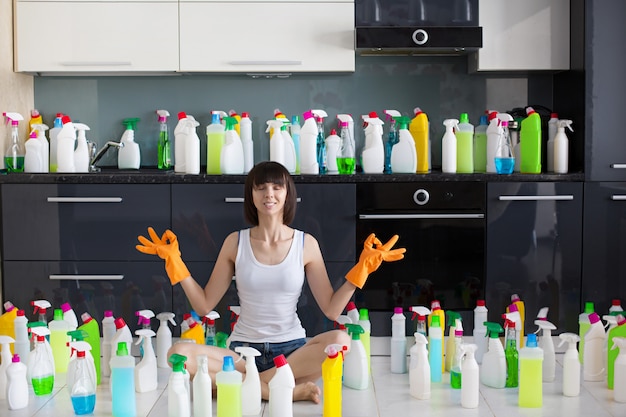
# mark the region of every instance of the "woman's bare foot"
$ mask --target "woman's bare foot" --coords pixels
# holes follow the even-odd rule
[[[321,391],[319,387],[314,383],[310,381],[296,385],[293,392],[293,401],[310,401],[317,404],[320,403],[320,399]]]

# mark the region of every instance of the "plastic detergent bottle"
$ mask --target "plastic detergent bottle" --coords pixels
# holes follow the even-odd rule
[[[443,123],[445,127],[445,132],[442,138],[442,173],[457,173],[457,139],[453,129],[458,129],[458,125],[459,121],[456,119],[446,119]]]
[[[343,174],[350,175],[355,173],[355,147],[354,138],[351,136],[349,128],[349,122],[343,121],[339,124],[341,124],[340,136],[341,140],[341,145],[337,154],[336,160],[339,174]]]
[[[15,339],[16,338],[15,329],[15,321],[17,317],[18,310],[9,300],[4,303],[5,312],[0,316],[0,335],[5,335]]]
[[[80,123],[73,123],[77,133],[76,147],[73,154],[75,171],[81,173],[85,173],[89,172],[90,160],[90,156],[85,132],[91,129],[86,124]]]
[[[30,355],[28,365],[28,370],[35,395],[39,396],[51,394],[54,384],[55,370],[54,359],[46,339],[50,332],[47,327],[35,327],[30,329],[35,336],[34,348]]]
[[[542,370],[543,354],[542,350],[537,344],[536,335],[531,333],[527,337],[526,346],[519,351],[519,386],[518,401],[519,407],[532,408],[540,408],[542,405]]]
[[[415,142],[407,127],[410,120],[408,117],[404,116],[394,117],[397,124],[398,139],[398,143],[394,145],[391,154],[391,171],[394,173],[415,173],[417,168],[417,156],[415,152]]]
[[[217,398],[217,416],[242,416],[242,399],[241,394],[242,374],[235,369],[233,358],[232,356],[224,356],[222,370],[216,374]]]
[[[106,309],[102,322],[102,350],[101,373],[102,376],[110,376],[111,372],[109,364],[112,354],[112,347],[111,342],[116,333],[115,320],[112,311]]]
[[[53,127],[49,130],[50,147],[49,160],[50,172],[57,172],[57,139],[58,135],[62,128],[63,124],[62,120],[63,114],[61,113],[57,113],[53,123]]]
[[[323,124],[324,118],[328,117],[327,113],[322,110],[317,110],[313,109],[312,112],[315,118],[317,128],[316,147],[316,155],[319,168],[319,173],[324,174],[326,170],[325,162],[327,158],[326,156],[325,139],[324,126]]]
[[[30,340],[28,334],[28,319],[26,318],[24,310],[19,310],[15,309],[17,310],[17,314],[14,321],[14,334],[15,342],[13,346],[13,352],[19,355],[20,358],[23,363],[27,363],[29,358],[30,350]],[[6,334],[1,332],[0,332],[0,334]]]
[[[276,372],[269,382],[269,417],[293,417],[293,390],[295,386],[295,379],[292,371],[284,355],[282,354],[274,358],[274,363],[276,368]]]
[[[443,332],[439,322],[439,316],[434,314],[430,316],[431,320],[431,324],[429,330],[429,360],[431,375],[431,382],[441,382],[444,364],[443,363]]]
[[[346,314],[350,319],[350,323],[356,324],[358,322],[360,315],[359,317],[359,312],[357,308],[355,303],[351,300],[346,306]]]
[[[185,166],[184,172],[187,174],[192,174],[196,175],[200,173],[200,140],[195,129],[199,126],[199,124],[192,115],[187,115],[183,122],[184,137],[184,156]]]
[[[431,374],[427,348],[428,340],[423,334],[417,332],[414,334],[415,340],[415,344],[411,347],[410,352],[409,379],[409,391],[411,396],[421,400],[430,399],[431,393]]]
[[[136,398],[134,382],[134,376],[135,358],[129,355],[128,345],[124,342],[119,342],[116,346],[115,356],[112,356],[110,363],[111,373],[110,383],[111,387],[112,417],[134,417],[136,414]]]
[[[86,341],[91,347],[90,351],[94,358],[94,363],[96,375],[96,384],[99,385],[101,380],[101,350],[100,331],[98,322],[89,315],[90,314],[86,312],[80,315],[83,324],[78,327],[78,330],[86,331],[87,335]]]
[[[444,371],[450,372],[455,355],[456,344],[455,341],[455,332],[457,328],[457,324],[462,327],[460,319],[461,317],[459,313],[451,310],[447,310],[446,313],[449,325],[448,336],[447,343],[445,343],[444,365]]]
[[[495,158],[498,142],[502,133],[502,129],[500,125],[500,121],[497,117],[498,112],[490,112],[488,115],[488,119],[489,123],[486,132],[487,137],[486,156],[486,169],[487,173],[496,173]]]
[[[285,156],[285,167],[291,175],[296,173],[296,152],[294,143],[288,129],[289,123],[284,121],[284,125],[281,129],[281,134],[283,135],[285,148],[284,152]]]
[[[392,322],[391,338],[390,340],[391,348],[390,352],[391,360],[391,373],[402,374],[407,372],[407,360],[406,356],[407,352],[406,333],[406,318],[404,315],[402,307],[395,307],[394,312],[391,318]]]
[[[303,113],[304,122],[300,131],[300,169],[302,174],[313,175],[319,174],[319,165],[317,161],[317,137],[318,131],[314,116],[311,110]]]
[[[367,359],[368,367],[368,373],[372,374],[371,373],[371,347],[370,343],[371,329],[371,323],[369,319],[369,313],[368,309],[362,308],[359,311],[359,318],[357,323],[360,325],[364,332],[360,335],[360,339],[364,347]]]
[[[606,373],[606,364],[603,357],[603,347],[606,342],[606,337],[602,323],[597,313],[590,313],[589,318],[591,326],[584,336],[585,340],[585,346],[583,366],[583,376],[585,381],[603,381]]]
[[[338,161],[338,156],[340,152],[341,146],[341,138],[337,135],[337,131],[333,128],[330,132],[329,136],[325,140],[326,154],[327,158],[326,163],[326,173],[334,175],[335,174],[339,174]]]
[[[212,116],[211,123],[206,127],[207,143],[207,174],[221,174],[220,166],[221,150],[225,140],[225,128],[221,123],[220,117],[224,117],[227,116],[225,112],[215,110],[211,112]]]
[[[265,133],[274,132],[270,138],[270,160],[280,163],[284,166],[286,162],[285,149],[286,149],[285,138],[281,133],[281,129],[287,129],[282,120],[272,119],[266,122],[268,126]]]
[[[342,417],[342,389],[343,367],[343,351],[345,347],[337,344],[327,345],[324,351],[328,355],[322,364],[323,398],[323,417]]]
[[[580,395],[580,369],[581,367],[576,347],[576,343],[580,340],[579,336],[574,333],[561,333],[559,336],[561,340],[559,347],[568,342],[568,347],[563,358],[563,395],[571,397]]]
[[[258,370],[255,361],[255,357],[262,355],[258,350],[251,347],[238,346],[234,349],[245,359],[246,364],[245,366],[246,372],[241,389],[241,395],[243,400],[242,407],[242,415],[246,416],[251,415],[260,415],[262,402],[261,395],[261,384]]]
[[[618,322],[617,321],[617,326],[611,329],[607,333],[607,347],[612,347],[613,341],[616,337],[626,337],[626,321],[622,316]],[[616,350],[608,349],[607,356],[607,385],[609,389],[613,389],[614,377],[614,367],[615,361],[617,357],[618,352]]]
[[[48,171],[44,171],[42,156],[42,142],[38,139],[38,135],[36,131],[31,131],[29,138],[25,143],[24,168],[24,172],[31,173],[42,173]]]
[[[173,157],[174,161],[174,171],[178,173],[184,173],[186,170],[185,151],[186,139],[186,128],[185,124],[187,116],[186,112],[179,112],[177,116],[178,118],[178,122],[175,128],[174,133],[174,153]]]
[[[344,359],[344,373],[343,384],[348,387],[354,389],[361,390],[368,389],[369,381],[366,352],[360,339],[360,335],[364,332],[360,325],[347,323],[346,327],[352,338],[350,349]]]
[[[212,381],[208,369],[208,357],[205,355],[198,355],[196,359],[197,365],[197,371],[192,384],[192,389],[194,396],[192,407],[194,417],[212,417]]]
[[[172,161],[171,154],[171,146],[169,138],[169,128],[167,122],[167,118],[171,114],[166,110],[161,109],[155,111],[158,117],[159,129],[159,133],[157,149],[157,168],[163,170],[167,170],[171,168]]]
[[[225,117],[225,142],[221,149],[220,164],[220,169],[222,174],[241,175],[244,171],[244,154],[242,141],[234,127],[238,124],[236,117]]]
[[[16,410],[28,407],[29,397],[29,390],[27,378],[27,367],[20,359],[19,354],[14,354],[11,359],[11,363],[7,366],[6,373],[7,382],[6,389],[6,400],[9,410]]]
[[[37,134],[37,138],[41,146],[39,147],[41,158],[42,163],[41,172],[46,173],[50,171],[50,166],[49,162],[50,156],[50,145],[48,140],[46,137],[46,132],[49,128],[46,124],[40,123],[42,124],[33,124],[33,129]]]
[[[60,307],[63,313],[63,320],[64,320],[69,324],[70,328],[70,330],[76,330],[78,327],[78,320],[75,312],[69,303],[65,302]]]
[[[416,173],[426,173],[430,172],[430,151],[429,128],[429,123],[427,115],[418,106],[414,110],[414,118],[410,120],[409,130],[414,140],[417,158]]]
[[[157,334],[152,329],[139,329],[134,332],[138,336],[137,345],[141,343],[144,346],[143,351],[143,356],[141,360],[135,368],[134,372],[136,392],[141,393],[157,390],[157,364],[151,338]]]
[[[487,349],[487,331],[484,324],[488,319],[488,310],[485,304],[485,299],[476,300],[476,306],[474,310],[474,321],[473,336],[474,342],[477,346],[475,357],[478,364],[482,363],[483,356]]]
[[[547,156],[546,160],[547,164],[547,172],[554,172],[554,142],[556,134],[557,134],[559,121],[557,113],[552,112],[548,124],[548,138],[546,150]]]
[[[522,347],[524,338],[525,320],[525,307],[524,303],[516,293],[511,296],[511,304],[507,307],[506,312],[514,312],[512,305],[516,306],[519,313],[519,317],[520,321],[516,322],[516,327],[518,339],[518,349]]]
[[[399,141],[399,137],[397,129],[396,118],[401,116],[400,112],[396,110],[384,110],[387,120],[390,120],[389,129],[387,139],[384,143],[385,159],[384,169],[384,173],[392,173],[391,155],[392,155],[393,148]]]
[[[4,335],[0,335],[0,356],[1,360],[0,369],[0,399],[6,399],[6,392],[7,378],[6,373],[7,367],[11,364],[11,360],[12,356],[10,344],[14,343],[15,341],[12,337]]]
[[[185,417],[191,417],[191,412],[190,395],[186,383],[186,376],[185,363],[188,357],[178,354],[172,354],[169,359],[169,361],[172,365],[172,371],[168,380],[168,386],[167,390],[168,394],[168,416]]]
[[[204,344],[205,340],[204,336],[204,332],[201,325],[191,318],[189,320],[189,329],[185,330],[181,335],[181,339],[189,339],[193,341],[198,344]]]
[[[168,312],[160,312],[156,317],[160,323],[159,327],[156,333],[156,346],[157,368],[168,368],[169,366],[167,360],[167,353],[172,344],[172,333],[169,327],[168,322],[172,323],[173,327],[177,325],[174,319],[176,313]]]
[[[55,373],[66,373],[68,364],[70,357],[70,350],[67,344],[70,341],[66,333],[71,330],[69,323],[63,319],[63,311],[60,309],[54,309],[54,319],[50,322],[48,326],[50,330],[50,344],[53,353],[55,365]]]
[[[487,157],[487,115],[482,115],[479,120],[479,125],[474,128],[473,148],[474,172],[481,173],[486,173]]]
[[[544,355],[543,362],[542,376],[544,382],[552,382],[555,378],[556,360],[554,344],[552,337],[552,330],[556,330],[556,326],[552,322],[547,321],[548,307],[542,307],[539,312],[537,318],[533,323],[539,327],[535,333],[542,331],[542,333],[539,337],[538,345],[543,351]]]
[[[112,349],[111,356],[113,356],[113,349],[121,342],[126,343],[127,347],[127,351],[130,352],[132,346],[133,338],[129,328],[125,322],[123,318],[119,317],[114,321],[115,325],[116,331],[110,342]]]
[[[118,150],[118,169],[139,169],[141,162],[140,148],[138,143],[135,142],[135,132],[137,124],[140,120],[139,118],[125,118],[123,123],[126,129],[122,136],[120,143],[124,145]]]
[[[474,125],[470,123],[467,113],[461,113],[455,133],[456,139],[456,172],[461,173],[473,173],[474,171],[473,160],[474,162],[473,152]]]
[[[456,389],[460,389],[462,386],[462,368],[461,364],[464,354],[463,331],[460,319],[457,319],[457,325],[454,332],[454,342],[455,346],[454,355],[451,365],[450,372],[450,383],[452,388]],[[448,343],[452,343],[452,340],[449,340]]]
[[[506,378],[505,387],[510,388],[518,387],[519,379],[518,371],[519,369],[519,355],[517,347],[517,343],[515,323],[507,319],[505,322],[505,349],[506,371]]]
[[[252,121],[250,117],[248,112],[242,112],[241,117],[241,121],[239,122],[240,132],[240,138],[241,138],[244,156],[244,174],[246,174],[251,170],[254,165],[254,152],[252,134]]]
[[[92,347],[86,342],[72,342],[72,346],[76,351],[76,356],[74,370],[74,376],[71,385],[68,385],[73,408],[76,415],[83,415],[93,413],[95,407],[96,397],[96,377],[93,356],[86,355]]]
[[[74,151],[77,137],[75,127],[68,115],[62,117],[63,126],[57,137],[57,172],[70,173],[75,172],[74,155]]]
[[[439,316],[439,330],[441,334],[442,343],[441,348],[441,366],[442,368],[441,373],[445,372],[444,355],[443,344],[443,340],[445,325],[445,313],[441,306],[439,300],[432,300],[431,303],[431,313],[428,317],[428,321],[429,335],[431,329],[432,321],[434,316]],[[432,368],[432,362],[431,365]]]
[[[296,169],[295,174],[301,174],[300,165],[300,135],[301,129],[299,117],[298,115],[293,115],[291,121],[288,127],[288,130],[293,142],[296,159]]]
[[[565,130],[566,127],[573,132],[571,125],[573,122],[570,120],[559,120],[558,127],[558,131],[554,139],[554,172],[556,173],[563,174],[568,172],[569,148],[569,142]]]
[[[374,173],[378,174],[383,173],[385,156],[384,146],[382,137],[383,133],[383,128],[384,122],[377,116],[376,112],[370,112],[366,118],[364,115],[364,124],[366,125],[364,129],[365,139],[365,143],[361,158],[361,165],[364,173]]]
[[[479,403],[479,367],[474,355],[477,348],[476,344],[464,344],[462,349],[464,358],[462,367],[461,390],[461,406],[464,408],[477,408]]]
[[[619,354],[616,359],[614,365],[614,379],[613,394],[615,402],[626,403],[626,338],[622,337],[615,337],[613,340],[613,344],[611,350],[619,349]]]
[[[4,161],[4,166],[8,172],[24,172],[24,160],[25,154],[19,140],[19,121],[25,120],[21,114],[14,112],[5,112],[4,114],[6,121],[6,123],[11,125],[9,132],[9,136],[7,139],[8,147],[5,152]]]
[[[528,173],[537,174],[541,173],[541,120],[540,115],[531,107],[526,108],[527,116],[521,123],[521,130],[520,135],[521,139],[520,148],[520,169],[521,173]]]
[[[579,346],[579,355],[580,363],[583,364],[584,362],[584,353],[585,335],[589,329],[591,325],[589,319],[589,314],[594,312],[594,302],[585,302],[585,306],[583,312],[579,314],[579,321],[578,319],[579,327],[579,335],[580,339]]]
[[[488,350],[484,355],[480,375],[480,382],[484,385],[494,388],[504,388],[506,384],[506,362],[504,349],[498,335],[504,331],[500,323],[490,322],[484,322],[489,336]]]

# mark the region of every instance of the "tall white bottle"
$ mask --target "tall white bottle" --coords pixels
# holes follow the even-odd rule
[[[152,337],[157,334],[151,329],[140,329],[135,331],[135,333],[138,337],[136,345],[142,344],[143,348],[143,357],[134,369],[135,385],[136,392],[140,393],[153,391],[157,389],[157,366],[156,359],[152,343]]]
[[[0,399],[6,399],[6,394],[7,378],[6,371],[11,362],[12,353],[9,345],[15,341],[12,337],[5,335],[0,335],[0,356],[1,360],[0,369]]]
[[[24,172],[31,173],[44,173],[44,163],[42,157],[42,147],[43,149],[42,141],[38,137],[37,131],[31,131],[29,139],[25,143],[24,168]]]
[[[205,355],[199,355],[196,360],[197,364],[197,371],[192,383],[193,399],[192,409],[193,409],[193,417],[212,417],[212,410],[213,406],[212,401],[212,381],[208,369],[208,357]],[[243,403],[241,407],[245,407]]]
[[[406,318],[404,315],[402,307],[395,307],[391,320],[392,320],[392,333],[390,342],[391,344],[391,372],[393,373],[402,374],[407,372],[407,366],[406,349],[407,345],[406,340]]]
[[[558,336],[561,340],[559,347],[565,343],[568,343],[568,347],[563,358],[563,395],[569,397],[578,396],[580,393],[580,372],[581,366],[576,347],[576,343],[581,339],[576,333],[562,333]]]
[[[274,375],[268,383],[269,389],[269,417],[293,417],[293,390],[295,387],[295,379],[292,371],[284,355],[282,354],[274,358],[274,363],[276,367],[276,371]]]
[[[496,173],[495,159],[498,142],[502,133],[502,129],[500,126],[500,121],[497,117],[497,112],[490,112],[488,116],[489,123],[487,129],[487,173]]]
[[[613,388],[615,401],[621,403],[626,403],[626,338],[622,337],[614,337],[612,349],[619,348],[619,354],[614,363],[614,384]]]
[[[63,116],[62,120],[63,122],[63,126],[57,136],[57,146],[56,150],[57,170],[56,172],[69,173],[75,172],[74,157],[74,151],[76,140],[76,129],[68,116]]]
[[[303,113],[304,122],[300,131],[300,169],[302,174],[309,175],[315,175],[319,174],[319,165],[317,161],[317,142],[318,130],[316,121],[312,110]]]
[[[606,342],[606,335],[601,320],[596,312],[589,314],[589,319],[591,326],[584,336],[585,342],[584,346],[583,375],[585,381],[603,381],[606,373],[606,365],[603,359],[603,347]]]
[[[17,315],[14,321],[14,328],[15,338],[14,349],[14,353],[19,355],[20,359],[24,364],[28,363],[28,360],[30,352],[30,342],[28,334],[28,319],[26,318],[24,310],[18,310]]]
[[[487,351],[487,330],[484,324],[488,319],[488,310],[485,304],[485,300],[483,299],[477,301],[474,311],[474,319],[473,340],[477,347],[475,354],[475,358],[478,364],[482,363],[483,354]]]
[[[341,146],[341,139],[337,134],[336,129],[332,128],[329,135],[325,140],[326,148],[326,174],[338,174],[337,157],[339,150]]]
[[[426,337],[422,334],[417,332],[414,334],[415,340],[415,344],[410,350],[409,381],[410,395],[413,397],[421,400],[430,399],[431,395],[431,386],[430,365],[428,359],[428,352],[426,348],[428,341]]]
[[[358,390],[362,390],[367,389],[369,382],[369,377],[366,351],[360,339],[360,335],[363,331],[362,327],[357,324],[346,323],[347,331],[352,335],[352,339],[350,349],[344,358],[343,384],[347,387]]]
[[[283,121],[279,119],[273,119],[266,122],[268,126],[266,130],[266,133],[272,132],[272,135],[270,139],[270,161],[274,161],[279,163],[285,166],[286,162],[286,158],[285,151],[286,147],[285,138],[281,131],[281,130],[286,128]]]
[[[77,133],[77,138],[76,147],[74,151],[74,160],[75,172],[84,173],[89,172],[90,158],[86,135],[85,131],[90,130],[89,126],[82,123],[74,123]]]
[[[33,124],[33,129],[37,132],[37,136],[40,141],[42,145],[41,150],[41,159],[43,163],[43,172],[50,172],[50,144],[46,136],[46,132],[50,128],[45,124]]]
[[[178,173],[185,173],[186,171],[185,155],[186,137],[186,125],[185,121],[187,117],[186,112],[178,112],[178,122],[175,128],[174,133],[174,171]]]
[[[442,139],[442,173],[456,173],[457,165],[457,151],[456,136],[454,133],[453,129],[458,127],[459,121],[456,119],[446,119],[443,123],[446,129]]]
[[[542,378],[543,382],[551,382],[555,380],[556,360],[554,344],[552,337],[552,330],[556,330],[556,326],[547,320],[548,307],[544,307],[540,311],[534,323],[539,327],[538,331],[541,329],[542,333],[540,336],[538,345],[543,351],[544,356],[542,364]]]
[[[504,331],[501,325],[497,323],[487,322],[487,330],[489,335],[488,350],[484,355],[481,367],[480,378],[480,382],[484,385],[494,388],[504,388],[506,383],[506,362],[504,349],[498,335]]]
[[[290,133],[286,124],[284,128],[285,129],[281,129],[281,134],[283,135],[284,141],[283,141],[285,148],[284,152],[285,158],[285,167],[291,175],[296,173],[296,161],[297,159],[295,145]]]
[[[396,121],[399,141],[393,147],[391,151],[391,169],[393,173],[415,173],[417,169],[417,156],[414,139],[408,129],[408,124],[410,123],[410,119],[404,115],[399,117],[393,117]]]
[[[174,327],[177,324],[174,320],[175,314],[171,312],[161,312],[156,316],[160,323],[159,327],[156,333],[156,347],[157,367],[162,368],[168,368],[169,366],[167,360],[167,353],[172,345],[172,333],[167,322],[171,322]]]
[[[554,172],[555,154],[555,139],[558,129],[558,124],[559,120],[558,118],[558,114],[553,112],[549,120],[548,125],[548,138],[546,151],[547,172]]]
[[[365,145],[362,153],[361,164],[364,173],[383,173],[384,167],[384,146],[382,138],[383,132],[383,128],[382,127],[384,123],[381,119],[377,117],[376,113],[372,112],[367,117],[363,116],[364,120],[367,124],[364,131],[365,135]]]
[[[461,387],[461,406],[464,408],[477,408],[479,404],[479,367],[474,355],[477,348],[476,344],[464,344],[462,348],[465,357],[462,364]]]
[[[29,389],[27,379],[27,367],[20,359],[19,354],[14,354],[12,360],[6,370],[7,385],[6,386],[6,400],[9,410],[16,410],[28,407],[29,397]]]
[[[168,380],[167,394],[168,396],[168,417],[191,417],[191,412],[190,395],[187,386],[187,373],[185,369],[185,362],[187,359],[185,356],[177,354],[172,354],[169,360],[172,364],[172,372]]]
[[[112,311],[106,310],[104,313],[104,317],[102,321],[102,329],[103,333],[102,348],[101,375],[104,376],[111,376],[110,360],[112,356],[112,347],[111,342],[116,332],[115,323],[115,319]]]
[[[49,160],[50,172],[57,172],[57,143],[58,145],[57,137],[63,126],[63,122],[62,119],[64,115],[61,113],[57,113],[52,127],[49,132],[50,146]]]
[[[199,122],[197,122],[193,116],[188,115],[183,123],[184,131],[184,158],[185,162],[184,173],[196,175],[200,173],[200,140],[197,134],[196,128],[199,126]]]
[[[247,174],[251,170],[254,165],[254,151],[252,135],[252,121],[249,116],[249,112],[242,112],[241,116],[240,127],[240,137],[242,142],[244,157],[244,174]]]
[[[135,133],[136,123],[140,120],[137,118],[126,118],[122,123],[127,127],[123,134],[120,142],[123,146],[118,151],[118,169],[139,169],[141,164],[140,148],[138,143],[135,142]]]
[[[240,175],[244,173],[244,151],[242,141],[235,128],[238,120],[234,117],[225,117],[225,142],[221,150],[220,163],[220,167],[222,174]]]
[[[260,414],[262,406],[261,387],[260,377],[255,362],[255,357],[262,355],[259,351],[251,347],[238,346],[234,349],[246,360],[246,373],[242,384],[241,391],[242,398],[245,399],[242,403],[242,415],[247,416],[255,416]]]
[[[569,142],[565,130],[566,127],[573,132],[571,125],[573,122],[570,120],[559,120],[557,133],[554,138],[554,172],[556,173],[563,174],[568,172],[569,148]]]

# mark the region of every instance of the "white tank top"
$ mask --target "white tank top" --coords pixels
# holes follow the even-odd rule
[[[238,249],[235,264],[235,280],[241,309],[240,314],[229,340],[256,343],[268,342],[273,343],[279,343],[306,337],[305,331],[302,326],[296,311],[298,301],[302,291],[305,276],[303,257],[304,235],[302,231],[295,230],[288,254],[283,261],[275,265],[266,265],[259,262],[254,256],[250,242],[250,228],[239,231]]]

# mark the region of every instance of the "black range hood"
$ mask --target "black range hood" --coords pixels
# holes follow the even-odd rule
[[[464,55],[476,51],[482,47],[482,27],[474,26],[357,26],[355,33],[355,44],[358,53],[362,55]]]

